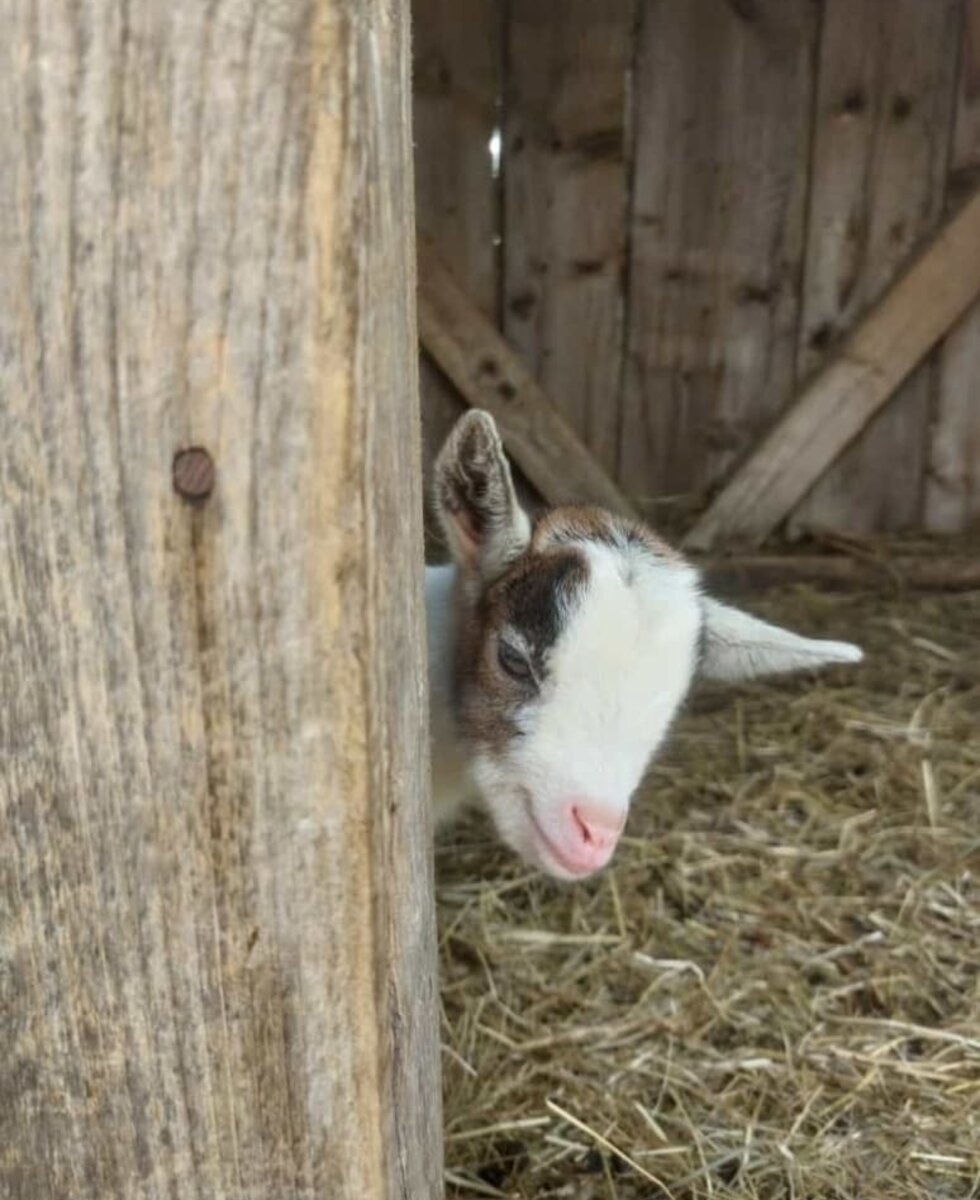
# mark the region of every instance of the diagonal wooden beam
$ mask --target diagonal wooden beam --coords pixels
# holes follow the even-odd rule
[[[735,474],[684,541],[687,549],[705,551],[723,543],[758,545],[777,526],[883,406],[914,367],[969,307],[980,291],[980,189],[943,228],[852,333],[840,352],[811,382]]]
[[[422,344],[469,405],[487,410],[497,420],[507,450],[548,502],[553,504],[593,502],[626,516],[639,517],[633,506],[553,404],[533,375],[489,320],[471,303],[429,241],[420,238],[418,245],[418,322]]]

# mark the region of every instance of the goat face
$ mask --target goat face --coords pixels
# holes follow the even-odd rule
[[[855,646],[800,638],[703,597],[695,569],[643,526],[593,508],[556,508],[532,525],[519,504],[494,421],[487,414],[473,410],[460,420],[435,463],[436,506],[458,567],[453,701],[459,736],[467,751],[471,776],[503,840],[530,863],[563,880],[585,877],[608,863],[626,821],[630,799],[698,672],[729,679],[861,658]]]

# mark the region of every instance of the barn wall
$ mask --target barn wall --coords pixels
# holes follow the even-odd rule
[[[580,0],[414,0],[418,224],[440,247],[463,285],[531,366],[565,416],[642,511],[667,529],[686,529],[809,376],[818,370],[973,185],[980,162],[980,0],[612,0],[602,5]],[[962,321],[798,507],[786,531],[963,530],[980,521],[980,401],[975,384],[980,354],[979,309]],[[423,361],[423,412],[429,458],[462,405],[433,364]],[[499,162],[488,149],[497,130]]]

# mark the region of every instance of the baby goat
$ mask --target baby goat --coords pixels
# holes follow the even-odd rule
[[[495,423],[487,413],[471,410],[455,425],[435,465],[435,503],[455,562],[426,570],[434,806],[437,823],[449,819],[474,792],[489,812],[502,839],[527,862],[562,880],[583,878],[607,864],[626,821],[631,797],[696,677],[728,681],[862,659],[861,651],[850,643],[805,639],[704,596],[697,571],[646,527],[592,507],[558,507],[547,512],[533,525],[519,503]]]

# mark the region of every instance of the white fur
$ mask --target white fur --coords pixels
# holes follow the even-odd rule
[[[456,575],[456,566],[426,567],[426,596],[431,752],[432,797],[436,825],[443,824],[454,817],[462,805],[473,798],[473,783],[469,774],[466,755],[458,740],[452,708],[452,677],[455,634],[455,609],[453,598]]]
[[[543,699],[512,758],[543,805],[551,797],[587,795],[625,809],[649,758],[661,741],[692,680],[701,618],[695,573],[686,567],[636,560],[627,579],[623,570],[623,555],[603,545],[582,545],[589,567],[589,585],[553,652]]]
[[[589,580],[550,656],[548,677],[539,698],[528,706],[522,720],[522,736],[502,755],[468,754],[456,735],[452,689],[456,567],[429,567],[426,572],[433,800],[437,824],[448,822],[469,799],[481,798],[503,840],[523,858],[560,878],[572,878],[542,845],[541,834],[558,830],[570,796],[586,796],[626,813],[647,765],[661,745],[695,677],[702,621],[706,629],[704,671],[713,678],[734,679],[860,659],[861,651],[846,643],[808,640],[701,596],[696,572],[686,563],[584,540],[576,546],[589,562]]]
[[[524,857],[556,874],[564,874],[553,862],[543,862],[534,820],[548,833],[560,820],[564,802],[571,796],[588,796],[620,811],[625,821],[630,798],[690,686],[694,671],[701,616],[696,574],[689,566],[584,541],[579,546],[589,563],[589,582],[552,652],[542,696],[526,710],[521,736],[502,758],[479,753],[469,762],[453,736],[451,705],[451,655],[441,634],[452,613],[452,567],[427,571],[433,740],[433,793],[437,821],[450,817],[476,785],[503,839]]]
[[[499,435],[490,415],[473,409],[459,420],[436,462],[436,506],[456,561],[464,565],[469,597],[457,595],[455,567],[428,568],[426,583],[429,649],[433,792],[436,820],[447,821],[474,792],[488,809],[503,840],[528,861],[561,878],[572,878],[605,862],[646,765],[661,744],[693,680],[703,639],[705,675],[729,680],[861,659],[861,651],[845,643],[808,640],[701,596],[695,569],[638,536],[616,535],[616,521],[609,516],[604,536],[568,540],[574,522],[560,530],[560,546],[580,552],[589,568],[584,593],[575,596],[556,644],[550,650],[539,692],[517,716],[520,733],[505,747],[469,749],[460,743],[453,711],[456,606],[477,602],[482,584],[494,579],[525,551],[532,526],[517,500]],[[583,814],[610,830],[604,842],[585,829]],[[521,630],[496,630],[520,646]]]

